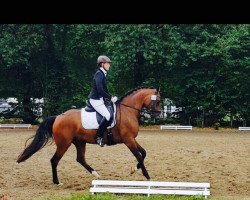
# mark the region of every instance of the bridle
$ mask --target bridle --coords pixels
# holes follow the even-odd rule
[[[161,110],[156,110],[156,106],[159,101],[158,99],[157,101],[157,94],[156,96],[157,92],[156,91],[154,95],[151,95],[151,102],[149,106],[149,110],[143,111],[149,114],[154,117],[155,117],[154,114],[157,113],[161,113]]]
[[[161,110],[156,110],[155,108],[157,104],[160,101],[158,100],[157,99],[157,92],[158,94],[157,90],[158,91],[157,89],[154,95],[151,95],[151,101],[149,107],[148,105],[149,109],[150,110],[146,109],[142,111],[145,113],[149,113],[148,114],[155,119],[156,118],[154,114],[155,113],[160,113],[163,111]],[[141,110],[143,109],[139,109],[129,105],[119,102],[119,104],[118,102],[120,113],[119,111],[120,115],[120,123],[121,121],[121,111],[120,107],[121,105],[135,110],[138,111],[140,117]]]
[[[148,112],[151,116],[153,113],[158,113],[162,111],[158,110],[155,109],[155,108],[157,104],[159,101],[158,99],[157,101],[157,94],[156,96],[157,91],[154,95],[151,95],[151,101],[149,107],[149,111],[148,109],[144,110],[144,112]],[[126,107],[128,107],[132,109],[137,110],[139,112],[141,112],[141,110],[132,106],[124,104],[125,103],[120,103],[120,105],[122,105]]]

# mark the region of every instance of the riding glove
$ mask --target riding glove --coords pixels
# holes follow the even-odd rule
[[[113,96],[111,99],[111,100],[114,104],[118,99],[116,96]]]

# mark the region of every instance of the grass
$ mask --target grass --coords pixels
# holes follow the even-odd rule
[[[121,195],[105,193],[103,194],[94,194],[96,195],[88,194],[72,194],[72,196],[68,197],[51,197],[43,199],[40,200],[204,200],[205,198],[201,196],[185,196],[165,195],[152,195],[149,197],[148,197],[145,195]]]

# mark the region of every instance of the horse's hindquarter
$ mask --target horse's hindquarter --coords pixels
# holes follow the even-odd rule
[[[94,140],[94,136],[96,132],[96,130],[87,130],[82,127],[81,118],[81,110],[73,109],[71,109],[60,115],[58,115],[55,121],[53,128],[53,132],[55,140],[55,143],[59,135],[60,135],[60,139],[63,135],[63,138],[73,140],[74,137],[79,138],[84,140],[87,142],[92,143],[96,142]]]

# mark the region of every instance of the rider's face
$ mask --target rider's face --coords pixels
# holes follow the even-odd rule
[[[106,71],[108,71],[110,67],[110,63],[103,63],[102,66]]]

